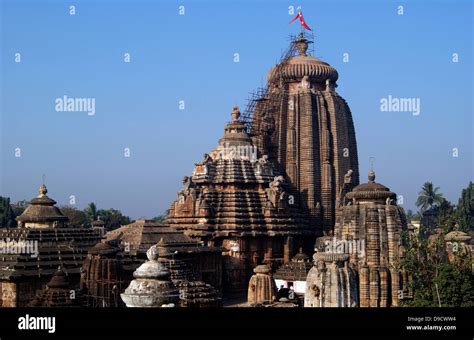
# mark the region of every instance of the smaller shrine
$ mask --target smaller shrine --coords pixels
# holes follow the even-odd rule
[[[270,304],[277,300],[277,289],[271,273],[271,268],[267,265],[259,265],[254,268],[254,275],[250,279],[249,283],[248,292],[247,302],[250,306]]]
[[[134,279],[121,295],[121,297],[127,307],[174,307],[178,305],[179,301],[179,291],[171,281],[171,273],[162,263],[158,261],[159,253],[155,244],[146,252],[148,260],[135,270],[133,274]]]
[[[67,273],[60,268],[59,267],[47,284],[45,289],[38,293],[28,306],[31,307],[80,307],[82,303],[82,295],[78,292],[72,289],[71,290],[71,285],[68,279]]]

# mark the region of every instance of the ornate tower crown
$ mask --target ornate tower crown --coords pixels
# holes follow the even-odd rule
[[[233,110],[231,114],[232,120],[232,122],[235,122],[239,120],[241,114],[237,105],[234,105]]]
[[[303,34],[302,34],[298,36],[298,37],[295,41],[295,45],[298,51],[299,55],[306,56],[307,56],[307,52],[309,44],[310,43],[312,43],[312,41],[308,41],[304,36]]]
[[[46,186],[43,183],[39,188],[39,197],[42,197],[46,195],[48,191],[47,190]]]
[[[374,183],[375,181],[375,173],[372,169],[368,174],[368,180],[370,183]]]

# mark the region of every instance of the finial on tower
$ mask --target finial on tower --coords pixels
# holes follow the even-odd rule
[[[232,122],[238,121],[240,117],[241,114],[237,105],[235,104],[233,108],[233,110],[231,114],[232,120]]]
[[[375,173],[372,169],[371,171],[369,171],[368,177],[368,181],[372,183],[375,182]]]
[[[375,176],[374,167],[375,157],[370,157],[369,160],[371,164],[371,170],[369,171],[368,178],[369,182],[374,182],[375,180]]]
[[[298,51],[299,55],[305,56],[307,55],[308,45],[309,42],[305,37],[303,33],[302,33],[297,37],[299,38],[295,41],[295,45]]]
[[[38,196],[41,197],[42,197],[46,195],[47,191],[47,189],[45,185],[43,184],[39,187],[39,191],[38,189],[40,195]]]

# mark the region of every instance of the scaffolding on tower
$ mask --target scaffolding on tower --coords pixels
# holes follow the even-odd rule
[[[254,111],[258,108],[262,114],[259,116],[261,117],[274,108],[274,104],[278,102],[279,97],[284,94],[284,90],[282,89],[277,93],[269,93],[269,86],[267,81],[266,86],[258,88],[249,94],[249,98],[247,100],[247,104],[241,118],[247,129],[248,135],[255,135],[257,131],[253,131],[253,127],[259,125],[259,122],[254,121],[256,116]],[[279,61],[275,67],[274,74],[279,75],[283,67],[288,60],[297,54],[296,42],[300,39],[304,39],[307,40],[311,47],[309,50],[309,54],[314,55],[314,44],[310,44],[314,42],[314,32],[308,33],[304,31],[296,35],[290,35],[289,38],[290,43],[288,48],[283,51]]]

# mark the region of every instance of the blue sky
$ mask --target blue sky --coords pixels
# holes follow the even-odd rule
[[[338,91],[347,101],[353,113],[358,145],[361,180],[365,181],[370,166],[369,157],[374,155],[377,180],[404,197],[404,207],[412,209],[421,185],[430,179],[448,199],[456,202],[462,189],[473,179],[473,7],[470,1],[310,1],[306,2],[278,1],[10,1],[3,0],[1,10],[1,183],[0,194],[15,201],[34,197],[45,173],[50,196],[62,204],[68,204],[70,195],[75,195],[78,209],[93,201],[101,208],[117,208],[134,218],[155,216],[165,211],[176,197],[183,176],[191,174],[194,164],[216,145],[235,102],[243,109],[250,92],[263,84],[267,72],[277,61],[288,43],[288,35],[299,32],[298,22],[289,25],[288,7],[302,5],[305,18],[316,34],[315,55],[334,66],[339,72]],[[55,99],[65,95],[71,97],[93,97],[97,104],[95,117],[83,112],[55,112]],[[421,113],[416,117],[408,112],[380,112],[380,99],[389,96],[421,99]],[[178,5],[185,5],[185,16],[179,16]],[[124,53],[131,53],[131,63],[123,62]],[[76,15],[69,15],[70,4],[76,5]],[[397,15],[398,5],[404,5],[404,15]],[[185,110],[178,109],[179,100],[185,100]],[[458,54],[460,62],[452,63],[453,52]],[[21,63],[15,63],[15,53],[21,53]],[[234,53],[240,53],[240,63],[234,63]],[[343,53],[349,53],[349,63],[343,63]],[[124,157],[124,148],[130,148],[130,158]],[[21,148],[21,157],[15,157],[15,148]],[[459,156],[453,158],[453,148],[458,148]]]

